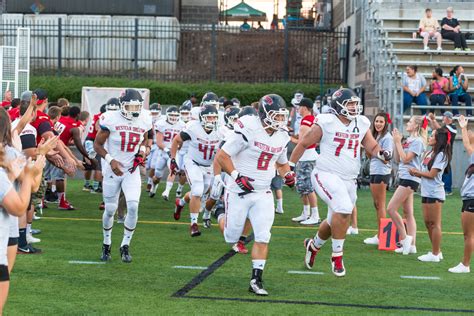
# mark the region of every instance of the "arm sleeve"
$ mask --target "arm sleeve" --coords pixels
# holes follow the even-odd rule
[[[180,136],[184,143],[184,141],[186,141],[191,140],[191,139],[190,135],[186,132],[185,131],[181,131],[180,134]]]
[[[248,145],[248,143],[244,138],[242,134],[234,133],[232,133],[228,138],[225,143],[222,147],[221,149],[229,155],[232,156],[236,155],[236,154],[245,149]]]

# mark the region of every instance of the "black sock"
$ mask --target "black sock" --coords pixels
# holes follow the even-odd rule
[[[245,242],[247,237],[242,235],[241,237],[240,235],[239,241]]]
[[[20,228],[19,231],[19,238],[18,247],[22,248],[27,246],[26,233],[26,228]]]
[[[261,269],[252,269],[252,279],[260,280],[260,281],[262,280],[263,270]]]

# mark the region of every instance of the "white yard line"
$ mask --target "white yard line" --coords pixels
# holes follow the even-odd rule
[[[195,266],[173,266],[173,268],[180,269],[185,269],[200,270],[204,270],[208,268],[209,267]]]
[[[439,280],[442,278],[438,277],[424,276],[399,276],[403,279],[409,279],[426,280]]]
[[[94,265],[98,265],[105,264],[105,262],[89,261],[81,261],[73,260],[68,262],[71,264],[83,264]]]
[[[303,271],[297,271],[291,270],[287,272],[290,274],[298,274],[307,275],[305,274],[314,275],[324,275],[324,273],[322,272]]]

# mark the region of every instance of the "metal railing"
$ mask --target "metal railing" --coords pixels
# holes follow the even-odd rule
[[[362,1],[362,42],[367,64],[367,69],[375,88],[375,95],[378,99],[380,109],[392,114],[401,113],[403,107],[401,103],[402,99],[398,93],[399,86],[397,76],[398,59],[393,50],[393,46],[388,40],[388,34],[383,29],[383,22],[376,18],[376,12],[368,1]],[[403,119],[401,115],[394,115],[393,119],[395,126],[399,127],[403,126]]]
[[[211,25],[192,25],[180,24],[175,20],[165,20],[137,18],[103,17],[104,19],[91,19],[72,17],[50,17],[43,19],[30,18],[0,17],[0,46],[13,42],[17,27],[24,26],[31,28],[31,72],[36,75],[41,74],[93,76],[109,76],[170,81],[210,81],[255,82],[279,82],[320,83],[320,73],[324,73],[324,83],[341,84],[347,82],[349,30],[335,31],[323,31],[313,28],[290,28],[274,31],[268,30],[240,32],[238,27]],[[327,60],[324,64],[324,71],[320,71],[323,50],[327,50]]]

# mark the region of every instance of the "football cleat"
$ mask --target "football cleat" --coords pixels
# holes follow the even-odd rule
[[[233,245],[232,249],[237,253],[243,254],[247,254],[248,253],[248,249],[246,247],[244,242],[243,241],[239,241]]]
[[[256,295],[263,296],[267,296],[268,294],[268,292],[264,289],[263,285],[263,281],[256,279],[251,279],[249,287],[249,292],[255,293]]]
[[[197,224],[195,223],[193,223],[190,227],[190,233],[191,237],[197,237],[201,235],[201,231],[200,233],[199,228]]]
[[[316,248],[314,244],[314,240],[311,238],[306,238],[304,241],[305,251],[306,249],[305,260],[305,265],[308,269],[312,269],[314,265],[315,258],[320,249]]]
[[[317,225],[321,224],[321,219],[319,218],[309,217],[308,219],[300,222],[300,224],[305,225]]]
[[[156,195],[156,190],[157,192],[158,185],[152,184],[152,185],[149,192],[149,197],[152,198]]]
[[[101,261],[110,261],[111,259],[111,246],[109,245],[103,244],[102,249],[102,254],[100,258]]]
[[[211,228],[211,219],[203,219],[203,227],[207,229]]]
[[[125,216],[117,216],[117,224],[123,224],[125,220]]]
[[[129,252],[129,246],[127,245],[123,245],[125,246],[120,247],[120,253],[122,261],[122,262],[127,263],[131,263],[132,261],[132,257]]]
[[[38,248],[35,248],[29,244],[28,244],[24,247],[18,247],[17,252],[17,254],[41,254],[42,252],[42,250]]]
[[[149,191],[150,193],[151,185],[151,184],[147,184],[146,189],[147,194]]]
[[[34,235],[41,234],[41,230],[39,229],[31,229],[31,234]]]
[[[61,210],[75,210],[74,206],[69,203],[69,201],[68,201],[64,199],[63,201],[62,199],[58,206],[58,209]]]
[[[341,253],[336,256],[333,255],[331,259],[331,263],[332,269],[333,274],[338,277],[342,277],[345,276],[346,272],[343,261],[342,253]]]
[[[176,197],[179,198],[182,196],[182,190],[177,190],[176,193]]]
[[[165,191],[164,193],[163,191],[162,197],[165,201],[169,201],[169,193]]]
[[[179,220],[181,215],[182,209],[183,211],[184,206],[180,205],[180,199],[176,197],[175,204],[174,219],[177,220]]]
[[[295,222],[301,222],[306,220],[310,218],[310,217],[304,214],[304,211],[300,216],[292,218],[292,221]]]
[[[92,186],[88,185],[84,185],[82,189],[82,191],[86,192],[90,192],[92,190]]]

